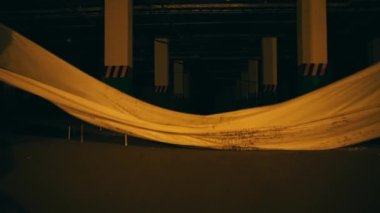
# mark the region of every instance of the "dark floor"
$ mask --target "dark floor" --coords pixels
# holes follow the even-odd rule
[[[302,152],[276,151],[222,151],[161,146],[151,144],[139,145],[138,141],[132,141],[131,145],[125,147],[120,143],[105,143],[86,141],[83,145],[76,141],[69,142],[63,139],[1,134],[0,191],[0,212],[16,212],[11,210],[23,210],[33,212],[380,212],[380,147],[375,145],[353,147],[328,151]]]
[[[84,144],[79,143],[81,122],[55,109],[49,113],[41,106],[38,111],[2,110],[2,118],[0,125],[0,213],[7,212],[380,212],[380,140],[375,141],[357,146],[327,151],[223,151],[178,147],[154,143],[132,138],[128,147],[124,147],[123,136],[85,124]],[[67,126],[72,127],[72,142],[67,141]]]

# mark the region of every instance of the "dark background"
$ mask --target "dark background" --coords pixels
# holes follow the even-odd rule
[[[129,147],[122,147],[124,136],[103,130],[88,124],[84,124],[84,143],[79,143],[81,122],[63,112],[48,102],[16,90],[6,97],[0,95],[0,212],[379,212],[380,181],[380,151],[377,140],[357,146],[325,151],[224,151],[166,146],[130,137]],[[267,103],[250,103],[248,99],[236,102],[230,92],[242,71],[247,70],[248,59],[261,57],[261,37],[266,36],[278,36],[279,84],[279,93],[276,101],[283,101],[299,95],[298,84],[303,79],[297,74],[296,19],[296,0],[197,1],[163,0],[134,0],[134,96],[153,103],[178,110],[204,114],[253,106]],[[0,22],[13,28],[96,78],[101,79],[105,72],[103,59],[104,31],[103,0],[8,0],[0,2]],[[328,0],[328,22],[329,66],[327,83],[337,80],[368,66],[368,44],[371,39],[379,37],[380,0]],[[183,102],[171,97],[172,90],[165,96],[150,94],[143,91],[153,90],[153,39],[157,36],[165,36],[170,39],[170,60],[181,59],[185,61],[185,69],[191,76],[191,98]],[[67,140],[67,126],[72,127],[72,140]]]
[[[203,1],[191,0],[187,1],[173,0],[134,0],[133,30],[134,44],[134,75],[133,82],[135,89],[131,94],[141,99],[169,108],[203,114],[268,104],[264,101],[257,103],[249,103],[243,100],[236,102],[231,91],[240,75],[241,71],[247,70],[249,59],[261,57],[261,38],[265,36],[278,36],[279,87],[276,102],[287,100],[301,94],[298,90],[299,78],[297,71],[297,57],[296,0],[249,0],[243,1],[225,0]],[[104,0],[32,0],[28,1],[14,0],[3,2],[0,8],[0,21],[13,28],[44,47],[93,76],[100,79],[104,74]],[[380,36],[378,24],[380,17],[380,0],[328,0],[328,28],[329,68],[326,83],[332,82],[355,72],[369,65],[368,46],[370,40]],[[170,42],[170,66],[172,70],[172,61],[176,59],[184,60],[185,71],[190,74],[190,99],[184,104],[188,107],[182,107],[170,96],[172,88],[169,88],[169,94],[164,97],[154,97],[155,95],[141,92],[147,90],[154,91],[153,78],[153,39],[160,36],[168,37]]]

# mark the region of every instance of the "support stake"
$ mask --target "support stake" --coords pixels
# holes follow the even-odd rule
[[[128,146],[128,136],[126,133],[124,136],[124,145],[127,146]]]
[[[80,142],[83,143],[84,141],[84,130],[83,123],[81,123],[81,125],[80,129],[81,135]]]
[[[69,124],[68,129],[67,138],[69,142],[71,139],[71,127]]]

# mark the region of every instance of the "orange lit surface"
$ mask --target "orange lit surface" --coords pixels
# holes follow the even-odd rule
[[[205,116],[181,113],[157,107],[146,103],[125,94],[93,78],[8,28],[1,25],[0,30],[0,80],[4,81],[9,84],[45,98],[76,117],[92,124],[130,135],[151,140],[178,145],[224,149],[273,149],[296,150],[311,150],[330,149],[354,144],[380,137],[380,64],[375,65],[347,78],[316,91],[295,99],[279,104],[263,107]]]

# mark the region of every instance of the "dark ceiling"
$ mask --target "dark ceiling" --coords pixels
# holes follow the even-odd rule
[[[144,61],[145,66],[152,59],[152,47],[154,36],[167,36],[170,40],[171,59],[179,58],[189,61],[210,61],[210,65],[217,61],[222,61],[226,70],[231,69],[225,62],[230,60],[232,65],[237,61],[244,61],[253,57],[261,57],[260,41],[263,36],[277,36],[279,40],[279,46],[280,60],[290,60],[294,63],[296,52],[296,0],[247,0],[243,1],[227,0],[212,1],[180,0],[134,0],[134,43],[136,66],[139,67],[139,61]],[[65,56],[65,52],[73,51],[80,52],[81,58],[85,55],[95,56],[97,51],[96,60],[102,60],[103,32],[103,0],[32,0],[26,1],[12,0],[0,6],[0,20],[41,44],[76,63],[70,56]],[[328,16],[329,44],[350,37],[368,40],[379,35],[380,5],[380,0],[328,0]],[[144,70],[149,69],[148,65],[140,68]]]
[[[207,0],[203,1],[191,0],[134,0],[134,69],[140,84],[153,84],[153,39],[158,36],[164,36],[170,38],[170,59],[183,59],[185,63],[185,70],[195,76],[206,79],[213,79],[213,88],[222,85],[234,84],[242,71],[247,69],[247,60],[251,58],[260,58],[261,52],[261,37],[266,36],[278,36],[279,68],[279,81],[288,81],[289,85],[296,76],[297,65],[296,28],[296,0]],[[13,28],[92,75],[98,77],[104,74],[103,64],[104,26],[104,0],[32,0],[26,1],[16,0],[8,1],[0,6],[0,21]],[[368,65],[367,46],[369,41],[376,37],[380,37],[380,0],[328,0],[329,71],[334,79],[338,79],[364,67]],[[204,81],[204,88],[210,87],[208,81]]]

